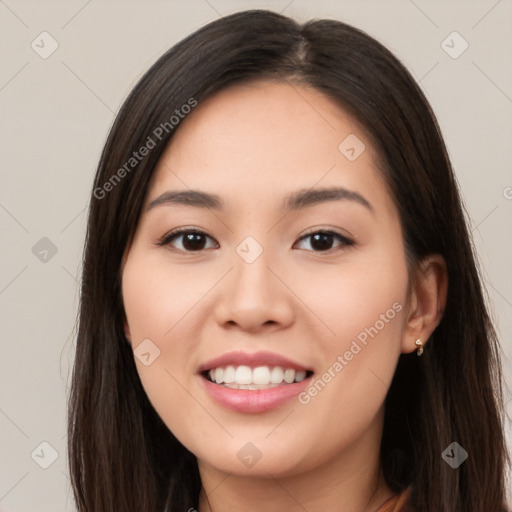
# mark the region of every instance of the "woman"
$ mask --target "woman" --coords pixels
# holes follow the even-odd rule
[[[245,11],[212,22],[173,47],[142,77],[120,110],[101,156],[92,194],[84,262],[79,331],[69,413],[69,463],[78,511],[163,511],[302,510],[468,512],[505,510],[505,465],[508,461],[502,428],[501,377],[496,336],[488,316],[458,190],[436,119],[418,86],[396,58],[373,38],[339,21],[321,20],[303,24],[269,11]]]

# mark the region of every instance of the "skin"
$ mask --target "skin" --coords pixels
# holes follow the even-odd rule
[[[382,477],[379,458],[385,397],[401,353],[415,351],[415,339],[427,340],[441,318],[446,296],[446,269],[442,258],[434,255],[409,273],[397,208],[377,168],[378,157],[360,125],[331,100],[315,89],[284,83],[262,81],[226,88],[200,104],[181,124],[155,170],[136,233],[124,256],[122,287],[126,316],[125,335],[134,348],[147,337],[160,349],[160,356],[148,367],[135,358],[138,374],[151,402],[175,437],[197,456],[202,483],[199,512],[231,510],[302,511],[338,510],[341,502],[345,512],[375,511],[393,494]],[[235,412],[216,404],[204,390],[196,369],[204,362],[233,350],[276,352],[314,369],[317,378],[350,348],[352,341],[397,303],[402,308],[307,405],[293,399],[276,409],[256,414]],[[325,202],[294,211],[283,210],[283,198],[293,191],[339,185],[364,196],[374,211],[350,199]],[[147,210],[147,205],[166,191],[191,189],[217,194],[225,203],[223,211],[168,203]],[[186,252],[182,235],[164,247],[157,241],[172,230],[184,227],[205,231],[204,250]],[[333,238],[327,251],[318,250],[311,237],[300,240],[305,234],[331,229],[355,241],[347,246]],[[349,161],[337,148],[349,134],[355,134],[367,147],[355,161]],[[261,255],[250,265],[236,253],[236,247],[249,235],[264,249]],[[261,458],[253,467],[245,467],[236,454],[248,441],[261,451]]]

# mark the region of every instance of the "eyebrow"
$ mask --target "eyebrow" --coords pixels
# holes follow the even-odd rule
[[[331,188],[313,189],[302,189],[295,192],[285,198],[283,204],[283,209],[294,210],[302,209],[313,205],[336,200],[353,201],[365,207],[373,213],[375,212],[370,202],[357,192],[341,187],[329,187]],[[146,212],[160,205],[182,205],[219,210],[223,209],[224,203],[218,195],[204,192],[197,190],[180,190],[174,191],[170,190],[165,192],[149,203]]]

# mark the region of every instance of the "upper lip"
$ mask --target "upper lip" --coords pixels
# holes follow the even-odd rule
[[[307,371],[312,371],[311,369],[300,364],[286,357],[276,353],[265,351],[250,353],[237,351],[227,353],[203,363],[198,369],[199,373],[213,369],[230,365],[236,366],[245,365],[254,368],[260,366],[278,366],[287,369],[291,369]]]

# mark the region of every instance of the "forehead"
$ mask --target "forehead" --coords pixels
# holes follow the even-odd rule
[[[257,81],[224,89],[201,102],[181,123],[155,169],[147,201],[167,189],[200,188],[223,196],[230,195],[238,200],[254,201],[285,195],[291,190],[316,187],[343,186],[349,189],[365,191],[374,195],[386,194],[385,187],[376,165],[377,156],[362,126],[336,103],[318,90],[286,82]]]

